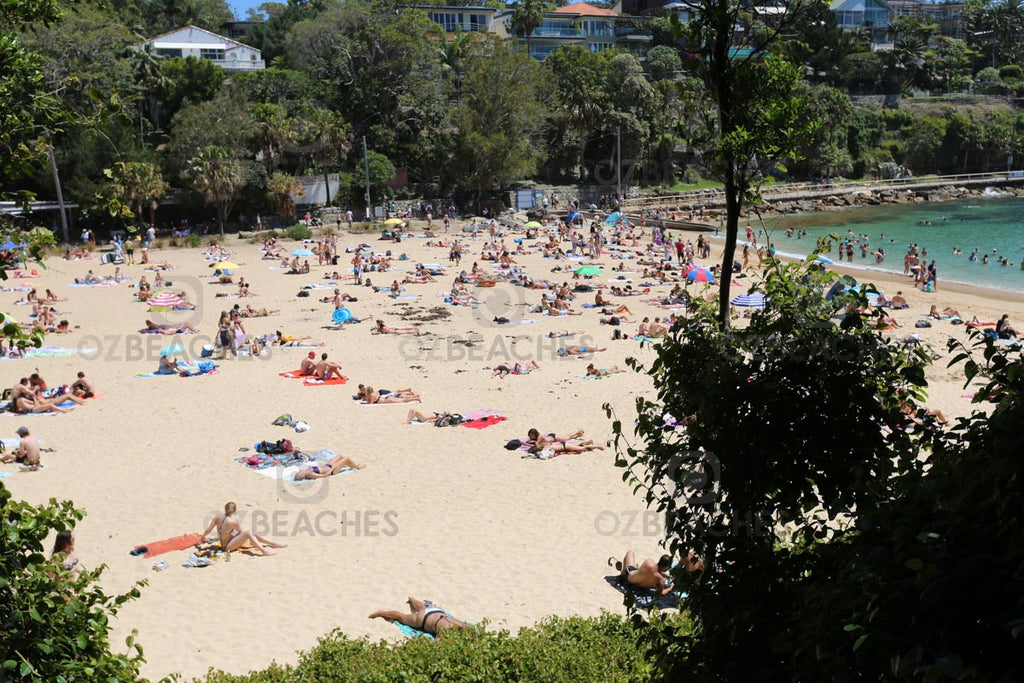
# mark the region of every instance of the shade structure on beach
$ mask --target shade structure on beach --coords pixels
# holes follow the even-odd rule
[[[738,296],[732,299],[731,304],[738,307],[748,307],[760,309],[763,309],[765,304],[765,295],[762,293],[752,293]]]
[[[599,267],[590,265],[591,266],[583,266],[575,270],[574,273],[578,275],[585,276],[594,276],[602,274],[603,270]]]
[[[152,297],[148,301],[150,310],[172,308],[188,303],[176,294],[169,292],[161,292]]]
[[[397,218],[392,218],[385,220],[383,224],[386,226],[395,226],[404,224],[404,220]]]
[[[181,344],[177,343],[173,343],[165,347],[160,350],[160,354],[163,358],[169,355],[184,353],[185,349]]]
[[[308,249],[302,248],[292,250],[294,251],[290,252],[292,256],[297,257],[311,257],[316,256],[314,252]]]
[[[213,267],[217,269],[224,270],[229,270],[236,269],[240,267],[238,264],[228,261],[223,261],[216,263]]]
[[[525,227],[530,228],[540,228],[543,226],[537,221],[530,221],[526,223],[525,222]]]
[[[685,276],[688,282],[713,283],[715,279],[713,273],[702,267],[693,267]]]
[[[820,254],[815,256],[815,258],[811,261],[827,265],[833,265],[834,262],[830,259]]]

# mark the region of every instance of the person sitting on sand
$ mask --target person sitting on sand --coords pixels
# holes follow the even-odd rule
[[[653,338],[659,338],[667,336],[669,329],[666,325],[662,324],[659,318],[656,317],[654,321],[648,325],[647,336]]]
[[[1015,339],[1019,336],[1019,332],[1009,324],[1009,314],[1003,314],[995,326],[995,332],[999,339]]]
[[[616,366],[606,369],[597,369],[592,362],[587,366],[586,377],[606,377],[613,374],[625,373],[627,371]]]
[[[316,357],[316,352],[310,351],[300,365],[299,374],[301,376],[313,375],[317,366]]]
[[[383,404],[416,403],[421,402],[421,398],[416,394],[406,394],[400,395],[396,393],[383,394],[373,389],[372,386],[367,385],[365,388],[365,396],[361,403],[370,405]]]
[[[328,477],[339,473],[346,468],[360,470],[365,468],[365,465],[357,465],[354,460],[346,456],[339,455],[321,464],[312,466],[308,468],[301,470],[294,475],[294,480],[298,481]]]
[[[73,581],[77,580],[81,574],[83,570],[80,564],[75,548],[75,538],[72,531],[68,530],[64,530],[57,533],[51,556],[51,560],[62,570],[67,573],[67,578]]]
[[[91,379],[87,378],[84,372],[79,371],[75,382],[70,385],[72,395],[80,397],[85,399],[92,398],[96,395],[95,387]]]
[[[313,376],[317,379],[325,381],[334,377],[340,379],[344,379],[340,372],[340,366],[336,363],[328,361],[328,354],[325,352],[321,354],[321,359],[314,369]]]
[[[961,318],[960,314],[958,310],[950,307],[944,307],[942,310],[938,309],[937,305],[933,304],[930,309],[928,316],[938,320],[949,317],[956,318]]]
[[[511,367],[505,364],[501,364],[495,367],[493,372],[492,377],[496,377],[503,378],[509,375],[524,375],[528,374],[533,370],[541,368],[536,360],[531,360],[526,363],[515,362]]]
[[[371,331],[377,334],[406,335],[417,335],[421,334],[419,326],[405,326],[399,327],[387,325],[381,320],[379,318],[376,322],[376,327]]]
[[[216,528],[221,548],[228,552],[239,549],[249,541],[264,556],[275,555],[269,548],[283,548],[287,545],[274,542],[260,536],[249,530],[241,530],[238,520],[234,518],[236,507],[235,502],[228,502],[225,506],[223,513],[217,513],[207,528],[201,535],[200,543],[205,542],[209,533]]]
[[[148,333],[165,335],[186,334],[194,334],[200,331],[188,323],[183,323],[180,325],[161,324],[157,325],[150,320],[145,320],[145,329],[141,332]]]
[[[642,589],[654,590],[659,597],[671,593],[673,580],[671,575],[672,559],[670,555],[662,555],[658,561],[651,559],[646,559],[637,567],[635,551],[629,550],[621,562],[616,562],[614,558],[609,558],[608,564],[620,571],[619,580],[620,584]],[[704,563],[702,558],[691,550],[681,563],[688,572],[704,571]]]
[[[597,352],[601,352],[606,350],[606,348],[587,347],[575,345],[572,345],[557,349],[556,354],[560,356],[577,356]]]
[[[396,610],[379,610],[370,614],[369,618],[382,618],[390,622],[397,622],[431,635],[439,636],[445,631],[453,629],[467,629],[473,627],[446,614],[442,609],[409,596],[408,602],[411,613],[403,613]]]
[[[157,370],[156,370],[155,374],[162,375],[175,375],[179,373],[176,359],[169,355],[165,355],[160,357]]]
[[[38,437],[31,435],[27,427],[22,426],[17,429],[16,433],[20,439],[19,445],[10,451],[0,456],[0,460],[4,463],[18,463],[24,465],[29,470],[34,471],[39,469],[41,450]]]

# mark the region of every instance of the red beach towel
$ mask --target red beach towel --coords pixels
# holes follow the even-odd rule
[[[462,423],[462,426],[475,429],[483,429],[509,419],[504,416],[493,415]]]
[[[201,535],[197,533],[192,533],[146,544],[143,545],[148,548],[148,551],[143,557],[147,558],[178,550],[183,550],[192,547],[202,539]]]

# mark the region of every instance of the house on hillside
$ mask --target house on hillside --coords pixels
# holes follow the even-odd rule
[[[532,33],[529,43],[530,56],[542,62],[551,53],[564,46],[577,45],[594,52],[600,52],[614,48],[632,52],[642,61],[652,40],[651,32],[636,18],[624,17],[614,10],[596,7],[585,2],[577,2],[559,7],[548,13],[540,25]],[[495,17],[496,32],[513,40],[525,47],[527,42],[525,35],[519,33],[511,26],[511,12],[505,12]]]
[[[146,40],[141,45],[150,46],[154,54],[169,57],[194,57],[211,61],[228,71],[251,71],[265,69],[265,63],[259,50],[234,40],[195,26],[190,25]]]
[[[962,16],[966,6],[964,0],[888,0],[893,9],[894,16],[905,16],[918,17],[927,22],[937,24],[940,34],[952,38],[964,38],[965,30]]]
[[[491,32],[497,10],[495,8],[479,6],[436,6],[412,5],[414,9],[423,11],[431,21],[441,26],[446,33],[450,34],[455,32],[457,28],[466,33],[487,33]]]
[[[857,30],[861,29],[867,32],[872,46],[876,47],[888,44],[888,26],[895,14],[891,5],[885,0],[833,0],[829,8],[835,13],[838,27],[844,30]]]

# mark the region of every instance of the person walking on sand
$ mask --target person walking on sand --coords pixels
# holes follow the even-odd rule
[[[228,552],[239,549],[249,541],[262,555],[267,556],[277,554],[267,548],[285,548],[285,544],[277,543],[256,534],[250,530],[242,530],[238,521],[234,516],[237,505],[233,502],[228,502],[225,506],[223,513],[217,513],[207,528],[201,535],[200,542],[206,542],[208,534],[216,528],[222,549]]]

